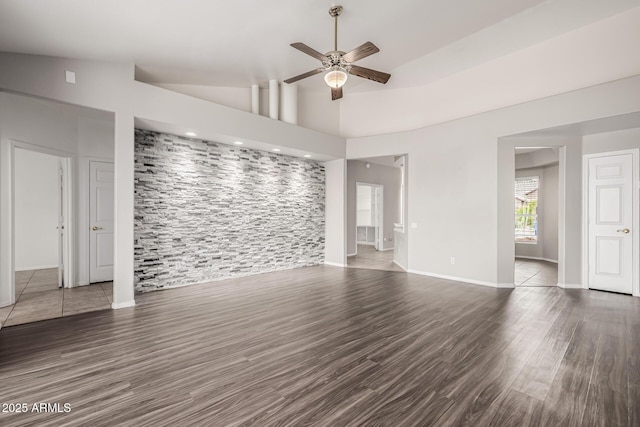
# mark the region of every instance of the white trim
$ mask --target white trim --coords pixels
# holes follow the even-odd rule
[[[389,248],[378,250],[380,252],[388,251],[396,249],[394,248],[396,247],[393,247]]]
[[[325,265],[337,267],[346,267],[346,264],[342,264],[338,263],[325,261],[324,264]]]
[[[512,289],[516,288],[516,285],[513,283],[497,283],[496,286],[496,288],[508,289]]]
[[[632,205],[633,209],[632,218],[633,241],[632,246],[632,295],[636,297],[640,297],[640,258],[638,255],[640,252],[640,212],[638,208],[638,204],[640,185],[639,177],[640,175],[640,148],[605,152],[588,154],[583,154],[582,173],[582,196],[583,203],[582,210],[582,283],[581,288],[585,289],[589,289],[589,254],[588,250],[589,234],[588,220],[589,198],[588,166],[589,160],[594,158],[630,154],[632,155],[632,182],[635,184],[632,192]]]
[[[18,269],[15,270],[16,272],[21,271],[29,271],[34,270],[49,269],[58,268],[58,265],[47,265],[45,266],[38,266]]]
[[[432,277],[438,278],[460,282],[491,287],[497,288],[503,286],[500,284],[472,279],[454,276],[445,275],[434,273],[426,272],[410,269],[409,268],[408,272],[414,274]],[[514,287],[514,285],[512,284],[507,287]]]
[[[358,241],[356,242],[356,246],[358,245],[375,246],[375,243],[365,242]],[[356,253],[357,255],[357,252]]]
[[[135,300],[131,300],[129,301],[118,303],[113,302],[111,305],[112,309],[120,309],[124,308],[133,307],[135,306]]]
[[[583,284],[570,284],[558,283],[557,286],[564,289],[585,289]]]
[[[357,256],[357,252],[351,254],[347,254],[347,257],[350,257]]]
[[[518,259],[527,259],[534,260],[545,261],[557,264],[558,262],[558,260],[554,260],[546,258],[541,257],[537,257],[523,256],[516,255],[515,258]]]
[[[402,265],[400,264],[395,260],[393,260],[393,263],[406,272],[408,272],[408,269]]]

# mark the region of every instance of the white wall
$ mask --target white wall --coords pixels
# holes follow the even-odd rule
[[[417,228],[409,228],[409,253],[408,266],[411,271],[456,278],[474,283],[513,286],[514,237],[513,220],[513,182],[515,175],[514,146],[539,146],[562,147],[560,161],[566,161],[566,170],[559,177],[559,187],[566,185],[568,191],[559,193],[559,214],[567,219],[559,227],[565,238],[560,243],[559,261],[564,261],[566,271],[558,282],[570,285],[581,283],[581,223],[574,218],[581,218],[581,160],[582,142],[580,137],[533,139],[527,142],[517,137],[505,139],[501,137],[640,111],[640,77],[633,77],[486,113],[413,131],[350,139],[347,144],[347,158],[376,157],[406,151],[410,163],[408,171],[408,224],[415,223]],[[456,257],[456,264],[450,264],[449,257]]]
[[[347,254],[351,255],[356,253],[356,212],[357,208],[356,183],[358,182],[381,185],[384,187],[383,200],[383,231],[385,240],[383,249],[390,249],[394,247],[394,238],[393,223],[400,223],[400,209],[401,169],[370,163],[370,168],[365,167],[366,162],[351,159],[347,163]]]
[[[325,263],[330,265],[343,266],[346,264],[346,220],[345,216],[346,208],[346,162],[344,158],[324,163],[325,169],[326,190],[325,199],[325,216],[326,220],[325,237]]]
[[[638,148],[640,148],[640,128],[633,128],[617,131],[600,133],[591,135],[587,135],[583,137],[583,154],[590,154],[607,152]]]
[[[56,157],[28,150],[15,149],[15,173],[14,177],[15,191],[15,267],[16,271],[50,268],[58,267],[58,239],[57,235],[59,195],[58,180],[59,161]]]
[[[340,117],[340,102],[331,100],[329,89],[325,91],[309,90],[298,86],[298,125],[310,129],[335,135],[339,135],[340,129],[339,123]],[[198,98],[245,112],[251,112],[251,88],[233,87],[223,87],[183,84],[153,83],[153,85],[166,89]],[[269,90],[263,87],[260,91],[260,115],[269,117]],[[282,118],[283,104],[283,98],[280,96],[280,113],[278,117]]]

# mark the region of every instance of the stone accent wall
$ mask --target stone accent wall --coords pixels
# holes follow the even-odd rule
[[[273,153],[137,129],[135,137],[135,289],[142,292],[277,270],[320,264],[324,259],[325,208],[325,167],[317,162]]]

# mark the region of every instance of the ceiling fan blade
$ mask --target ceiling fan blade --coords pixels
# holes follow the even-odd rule
[[[391,76],[390,74],[354,65],[352,65],[349,73],[359,77],[365,78],[379,83],[386,84]]]
[[[331,88],[332,100],[336,100],[342,98],[343,96],[342,86],[338,88]]]
[[[324,68],[319,68],[314,70],[313,70],[285,80],[284,79],[284,83],[288,83],[289,84],[314,75],[320,73],[324,71]]]
[[[359,60],[376,53],[379,52],[379,48],[374,45],[374,44],[370,42],[367,42],[342,56],[344,60],[351,63]]]
[[[326,56],[312,48],[301,42],[295,42],[297,43],[292,43],[290,46],[294,47],[302,52],[307,54],[323,62],[326,58]]]

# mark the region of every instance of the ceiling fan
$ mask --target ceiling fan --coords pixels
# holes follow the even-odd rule
[[[338,50],[337,43],[338,17],[343,10],[343,6],[334,6],[329,9],[329,14],[335,19],[334,32],[334,50],[323,54],[301,42],[292,43],[291,46],[321,61],[322,67],[285,80],[283,81],[289,84],[314,75],[327,71],[324,78],[326,83],[331,89],[332,101],[343,97],[342,87],[346,82],[349,74],[368,79],[385,85],[391,76],[390,74],[354,65],[353,63],[359,60],[378,52],[380,51],[373,43],[367,42],[347,53]]]

